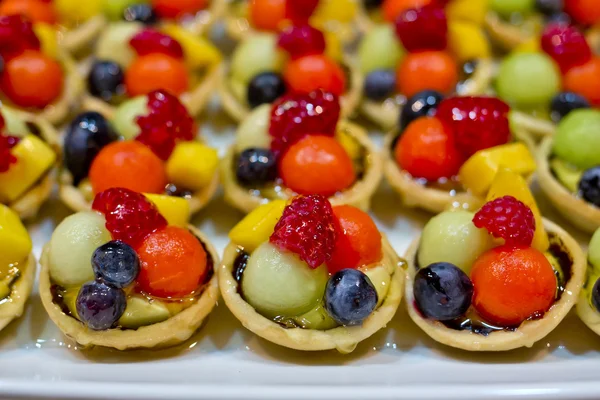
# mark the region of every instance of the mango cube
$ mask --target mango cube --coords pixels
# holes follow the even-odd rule
[[[527,175],[535,172],[536,164],[534,158],[527,147],[522,143],[510,143],[503,145],[494,147],[476,152],[464,163],[459,172],[459,178],[463,186],[476,195],[483,195],[488,190],[500,168],[507,168],[521,175]]]
[[[542,51],[541,48],[541,41],[539,37],[535,36],[518,45],[513,51],[514,52],[534,53],[538,53]]]
[[[25,261],[32,249],[32,242],[26,229],[20,220],[17,214],[7,206],[0,204],[0,279],[5,278],[13,264]]]
[[[157,194],[152,194],[144,193],[144,196],[154,204],[167,221],[169,225],[175,225],[183,228],[187,227],[190,216],[190,208],[189,203],[186,199],[179,197]]]
[[[532,243],[532,247],[543,252],[547,250],[549,246],[548,237],[544,227],[541,214],[534,198],[524,178],[514,171],[504,168],[500,168],[491,186],[486,199],[488,202],[501,197],[508,196],[514,197],[529,207],[532,211],[535,217],[536,229]]]
[[[187,30],[176,24],[168,24],[163,27],[162,31],[180,43],[182,47],[189,66],[193,69],[198,69],[207,66],[216,64],[221,61],[221,53],[211,42],[201,36],[194,35]]]
[[[455,20],[471,22],[477,25],[483,25],[489,8],[489,0],[452,0],[446,7],[447,16],[449,21],[453,21]]]
[[[275,225],[282,216],[286,203],[284,200],[274,200],[258,207],[241,220],[229,233],[229,237],[231,241],[243,247],[246,251],[251,252],[263,243],[267,241],[273,232]]]
[[[209,185],[213,179],[218,165],[218,155],[217,150],[201,143],[192,141],[193,142],[181,142],[177,144],[166,164],[166,168],[169,181],[178,186],[195,191],[199,190]]]
[[[313,22],[321,23],[325,23],[328,21],[337,21],[341,23],[349,23],[353,21],[358,12],[357,2],[352,0],[321,0],[318,6],[314,13]]]
[[[0,174],[0,202],[5,203],[10,203],[17,199],[39,179],[43,174],[51,168],[56,159],[56,155],[50,147],[38,137],[30,134],[21,139],[17,145],[12,149],[12,153],[16,156],[17,162],[11,165],[8,171]]]
[[[40,42],[42,52],[52,58],[57,59],[59,50],[58,43],[58,34],[55,28],[49,24],[43,23],[35,23],[33,27],[34,31]]]
[[[448,25],[448,35],[449,47],[454,55],[460,62],[464,62],[475,59],[488,58],[491,56],[491,50],[489,42],[482,28],[470,22],[456,21],[450,21]]]

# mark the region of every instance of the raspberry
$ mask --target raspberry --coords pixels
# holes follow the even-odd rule
[[[163,160],[167,160],[171,154],[178,140],[192,141],[195,136],[195,124],[184,105],[180,102],[178,98],[163,90],[157,90],[148,94],[148,107],[150,111],[148,115],[137,117],[137,123],[141,130],[140,134],[135,139],[148,146],[157,156]]]
[[[92,205],[93,209],[104,214],[106,218],[106,227],[114,240],[120,240],[135,248],[142,244],[145,238],[150,234],[167,226],[167,220],[159,213],[154,204],[149,201],[144,195],[124,188],[111,188],[97,194]]]
[[[320,195],[298,196],[285,208],[281,218],[276,225],[269,241],[282,250],[287,250],[295,253],[312,268],[316,268],[330,260],[334,250],[337,237],[337,226],[331,205],[326,197]]]
[[[11,149],[19,142],[19,138],[17,137],[5,135],[0,133],[0,173],[7,172],[9,169],[11,164],[17,163],[17,158],[12,154]]]
[[[506,245],[517,245],[530,246],[534,236],[536,225],[535,218],[530,208],[520,201],[511,196],[506,196],[496,199],[485,204],[475,215],[473,219],[474,225],[478,228],[484,228],[496,238],[504,238]]]
[[[553,23],[546,26],[541,37],[541,46],[544,51],[553,58],[560,68],[563,73],[576,66],[584,64],[590,60],[592,56],[592,51],[583,34],[574,26],[561,23]]]
[[[40,42],[34,33],[32,23],[19,15],[0,16],[0,55],[6,60],[14,57],[21,53],[23,50],[30,49],[36,50],[40,49]]]
[[[340,114],[340,106],[338,96],[319,90],[307,94],[293,93],[280,98],[272,105],[269,133],[272,137],[271,148],[277,157],[287,148],[307,134],[321,134],[331,136],[335,134],[337,124]]]
[[[446,122],[454,132],[456,145],[463,154],[468,157],[481,150],[507,143],[510,138],[510,129],[508,117],[509,106],[500,99],[488,97],[455,97],[442,100],[438,108],[436,116]]]
[[[278,46],[287,52],[293,60],[300,57],[308,55],[323,54],[326,46],[324,34],[321,31],[307,24],[297,26],[292,26],[281,33],[278,40]]]
[[[291,20],[294,25],[298,25],[302,24],[307,23],[311,16],[315,10],[319,3],[319,0],[286,0],[285,10],[286,8],[285,17]]]
[[[141,31],[132,37],[129,42],[139,56],[147,55],[153,53],[162,53],[179,59],[183,59],[183,49],[179,42],[172,38],[172,37],[152,29],[146,29]]]
[[[409,9],[403,12],[397,19],[395,23],[396,31],[397,35],[407,51],[412,52],[423,50],[444,50],[447,45],[447,34],[448,28],[446,15],[444,9],[438,6],[432,5],[414,9]]]

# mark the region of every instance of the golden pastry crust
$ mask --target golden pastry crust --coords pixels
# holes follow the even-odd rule
[[[512,109],[510,119],[513,127],[517,127],[531,136],[532,140],[538,140],[554,135],[557,126],[550,120],[529,115],[529,114],[513,110]]]
[[[544,219],[544,225],[549,234],[551,243],[559,243],[569,255],[572,261],[572,276],[567,283],[560,299],[554,303],[541,319],[523,322],[515,331],[495,331],[486,336],[465,330],[461,331],[449,328],[440,322],[424,318],[416,308],[413,290],[413,279],[416,273],[415,262],[420,240],[419,236],[411,244],[406,253],[406,259],[408,264],[407,277],[405,287],[405,299],[411,319],[427,334],[436,341],[449,346],[469,351],[505,351],[523,347],[530,347],[550,333],[562,320],[576,303],[584,281],[586,266],[585,257],[578,243],[564,230],[549,220]]]
[[[386,99],[380,102],[370,100],[364,97],[360,105],[360,109],[361,113],[384,130],[390,130],[397,126],[400,116],[402,108],[406,101],[405,96],[399,94],[394,97]],[[494,74],[495,65],[492,59],[479,59],[477,62],[473,75],[458,87],[456,94],[460,96],[474,96],[486,94],[489,90]]]
[[[44,119],[54,125],[58,125],[63,122],[73,109],[79,106],[79,102],[84,90],[84,83],[77,66],[75,62],[70,55],[63,51],[59,55],[58,60],[63,68],[64,74],[64,80],[63,89],[60,95],[54,102],[39,110],[27,110],[28,112]],[[12,108],[23,110],[23,109],[13,104],[3,96],[2,101]]]
[[[332,205],[347,204],[366,210],[370,208],[371,199],[378,186],[383,174],[383,162],[378,151],[363,128],[353,123],[343,120],[338,123],[337,130],[344,130],[352,137],[357,140],[365,150],[365,172],[362,178],[356,182],[350,188],[328,198]],[[253,194],[251,190],[240,185],[237,181],[234,168],[235,145],[231,145],[224,157],[220,162],[221,178],[223,186],[225,200],[229,203],[243,212],[247,213],[274,198],[266,198],[257,194]],[[288,189],[279,193],[279,198],[288,199],[297,194]]]
[[[56,179],[56,171],[52,167],[40,180],[17,199],[8,205],[12,209],[18,214],[21,219],[26,219],[34,217],[37,213],[42,205],[49,197]],[[46,120],[37,115],[16,109],[11,109],[23,122],[34,124],[39,130],[41,137],[55,152],[60,159],[61,149],[59,135],[56,129]]]
[[[227,0],[211,0],[210,6],[205,10],[201,11],[189,22],[184,22],[183,25],[188,30],[197,35],[203,35],[207,34],[214,24],[220,20],[224,15],[227,4]]]
[[[578,197],[574,195],[557,180],[550,169],[549,158],[551,154],[553,141],[549,136],[541,143],[537,152],[537,180],[542,190],[562,216],[574,225],[587,232],[592,233],[600,226],[600,209]]]
[[[107,18],[103,15],[96,15],[79,25],[62,33],[60,44],[65,50],[72,54],[76,54],[95,41],[99,34],[108,23]]]
[[[528,33],[521,28],[503,20],[494,12],[488,12],[485,19],[485,28],[493,42],[499,47],[506,51],[512,50],[533,37],[533,33]]]
[[[31,293],[35,278],[36,267],[37,263],[34,255],[30,254],[27,259],[24,268],[20,268],[20,277],[13,283],[11,293],[8,300],[0,304],[0,330],[4,329],[9,323],[23,314],[27,300]]]
[[[222,105],[229,116],[238,122],[240,122],[248,116],[251,110],[247,104],[245,99],[241,99],[236,96],[229,83],[229,64],[223,63],[219,72],[218,85],[218,90]],[[364,78],[354,61],[347,56],[343,62],[350,74],[348,79],[349,83],[349,90],[340,97],[341,113],[341,117],[348,117],[352,115],[359,105],[362,97],[363,90]]]
[[[587,296],[586,290],[581,290],[578,301],[576,307],[576,311],[580,319],[594,332],[598,335],[600,335],[600,312],[593,308],[588,299]],[[592,285],[595,283],[587,283]]]
[[[459,191],[452,191],[439,189],[425,186],[413,178],[410,174],[399,167],[395,159],[392,148],[392,144],[398,132],[395,130],[388,133],[385,140],[382,158],[384,159],[384,172],[387,180],[390,185],[401,197],[404,205],[411,207],[417,207],[437,214],[448,209],[454,208],[473,211],[479,209],[483,204],[485,199],[463,190]],[[522,142],[533,152],[535,148],[535,144],[523,131],[513,130],[513,137]]]
[[[86,327],[82,322],[64,313],[59,305],[54,303],[51,291],[51,281],[49,273],[48,244],[44,248],[40,262],[41,266],[39,289],[42,302],[50,318],[61,330],[64,334],[74,340],[83,347],[100,346],[124,350],[139,348],[162,348],[177,345],[189,339],[199,328],[215,306],[219,296],[218,281],[216,271],[220,263],[218,253],[205,235],[190,225],[188,228],[202,241],[213,259],[215,272],[195,304],[165,321],[134,329],[111,329],[104,331],[95,331]]]
[[[228,308],[247,329],[267,340],[276,344],[293,349],[307,351],[317,351],[335,349],[344,354],[352,352],[360,342],[366,339],[385,327],[394,316],[401,301],[404,282],[404,272],[402,268],[402,262],[390,245],[386,238],[382,235],[384,257],[388,257],[395,267],[395,271],[392,276],[388,293],[382,304],[359,326],[346,327],[342,326],[323,331],[311,329],[295,328],[285,328],[260,314],[238,294],[238,284],[232,274],[235,259],[238,253],[236,244],[230,243],[225,250],[223,264],[218,270],[219,284],[222,296]]]

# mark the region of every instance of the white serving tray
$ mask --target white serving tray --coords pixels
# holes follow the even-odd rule
[[[501,398],[530,399],[546,398],[589,399],[600,397],[600,340],[573,313],[550,335],[532,348],[497,354],[475,354],[456,350],[437,344],[415,326],[401,304],[399,312],[387,328],[360,344],[353,354],[341,355],[334,352],[304,353],[282,348],[258,338],[243,328],[221,301],[204,327],[184,345],[169,350],[120,352],[102,349],[83,351],[63,336],[47,317],[38,295],[34,291],[25,315],[0,333],[0,398],[102,399],[161,399],[170,398],[193,399],[364,399],[370,398],[437,399]],[[385,232],[396,250],[401,255],[429,217],[427,213],[403,208],[395,194],[384,184],[374,198],[372,214],[381,230]],[[228,230],[242,217],[241,213],[226,205],[220,195],[192,221],[209,236],[220,251],[226,246]],[[57,223],[70,212],[54,198],[42,210],[40,217],[29,225],[37,256]],[[233,127],[222,115],[209,112],[204,118],[211,123],[201,128],[208,141],[222,150],[233,140]],[[560,223],[565,224],[542,202],[542,211]],[[575,237],[584,244],[590,238],[580,234]],[[381,135],[375,138],[381,144]]]

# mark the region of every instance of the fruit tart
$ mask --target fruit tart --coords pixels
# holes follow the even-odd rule
[[[456,93],[463,95],[483,94],[488,89],[492,75],[492,65],[490,47],[480,22],[472,15],[464,16],[455,12],[451,6],[460,0],[450,1],[447,7],[432,1],[410,7],[409,2],[402,0],[403,5],[407,8],[397,9],[393,15],[388,15],[386,4],[395,2],[384,2],[386,21],[373,25],[363,38],[358,47],[358,57],[360,70],[364,77],[364,96],[361,106],[362,113],[387,131],[397,124],[402,105],[422,101],[421,91],[428,90],[445,95]]]
[[[223,14],[226,4],[226,0],[108,0],[104,6],[104,11],[111,21],[116,21],[123,20],[133,22],[140,22],[146,25],[177,24],[194,35],[199,35],[206,34],[212,26]]]
[[[139,22],[117,22],[109,25],[99,38],[92,58],[84,63],[87,74],[87,93],[83,102],[83,109],[98,111],[111,118],[117,107],[128,100],[147,94],[155,90],[165,90],[179,97],[190,113],[194,116],[200,113],[212,94],[212,90],[218,82],[218,74],[221,55],[218,49],[207,39],[193,34],[176,24],[164,24],[157,28],[148,28]]]
[[[389,183],[401,196],[406,207],[419,207],[437,214],[451,207],[474,211],[480,207],[497,171],[502,167],[507,167],[527,178],[531,176],[536,167],[535,160],[529,149],[533,147],[527,136],[509,126],[508,114],[509,108],[507,104],[494,97],[455,97],[443,98],[438,92],[424,91],[419,94],[419,99],[405,105],[401,114],[400,129],[388,133],[385,143],[385,174]]]
[[[600,249],[600,230],[596,230],[591,239],[588,247],[587,264],[587,273],[586,280],[581,291],[576,310],[581,319],[591,330],[600,335],[600,282]]]
[[[219,88],[222,104],[229,115],[236,120],[240,121],[247,117],[251,110],[265,103],[272,103],[278,98],[287,93],[299,93],[306,94],[318,89],[330,92],[341,98],[343,116],[349,116],[359,104],[363,85],[362,76],[350,58],[345,56],[339,44],[327,41],[321,31],[306,23],[301,25],[291,25],[279,34],[271,33],[253,33],[238,44],[232,55],[231,62],[222,68]]]
[[[134,348],[152,348],[172,346],[185,341],[197,330],[216,304],[218,297],[218,289],[214,266],[219,265],[218,254],[205,235],[187,223],[177,206],[164,202],[154,202],[141,194],[124,188],[113,188],[100,193],[94,199],[93,210],[79,212],[64,219],[56,228],[50,240],[45,246],[41,257],[40,294],[43,304],[53,322],[68,336],[84,347],[97,345],[124,350]]]
[[[218,152],[197,138],[197,125],[176,97],[164,91],[159,90],[130,100],[121,105],[110,120],[95,111],[84,112],[75,118],[68,127],[64,140],[64,165],[59,178],[61,200],[75,211],[90,210],[95,195],[109,188],[121,187],[154,196],[167,195],[163,200],[175,204],[187,213],[196,213],[213,197],[218,185]]]
[[[585,231],[592,233],[600,226],[600,154],[598,154],[600,122],[600,110],[594,109],[583,109],[573,111],[558,124],[556,134],[543,140],[539,148],[537,156],[539,186],[559,212],[568,220],[576,226]]]
[[[543,30],[540,39],[536,40],[531,50],[516,50],[503,58],[499,65],[495,83],[496,94],[512,106],[511,119],[512,124],[526,131],[536,139],[554,134],[558,122],[574,109],[600,107],[600,56],[594,54],[589,42],[578,27],[564,22],[551,22]]]
[[[327,196],[333,204],[350,204],[366,210],[383,174],[383,164],[378,152],[363,128],[340,118],[340,105],[337,96],[319,90],[308,94],[293,93],[283,96],[272,105],[264,104],[255,109],[239,126],[236,133],[236,140],[220,163],[221,179],[224,188],[225,200],[244,212],[248,212],[269,200],[290,198],[297,194],[316,194]]]
[[[230,0],[227,7],[225,17],[225,27],[229,36],[236,40],[241,40],[245,37],[256,32],[266,32],[277,33],[289,25],[308,22],[319,29],[323,30],[331,40],[339,40],[345,44],[352,42],[357,37],[358,31],[356,24],[356,19],[359,15],[359,8],[356,0]]]
[[[57,157],[60,152],[58,133],[51,124],[38,116],[3,105],[0,109],[0,203],[8,206],[22,219],[34,217],[41,206],[49,197],[55,180],[55,173],[54,168]]]
[[[0,73],[0,99],[4,105],[9,105],[30,112],[43,118],[56,125],[64,119],[79,99],[83,91],[83,83],[76,68],[74,61],[58,46],[56,30],[41,29],[18,14],[8,16],[0,16],[0,56],[3,62],[3,67]]]
[[[13,320],[23,314],[26,302],[30,295],[35,280],[36,262],[35,256],[31,253],[32,247],[32,242],[26,229],[15,212],[5,205],[0,204],[0,241],[2,248],[0,255],[0,331],[4,328]]]
[[[384,327],[395,314],[401,300],[404,277],[400,260],[368,214],[350,205],[332,206],[325,197],[318,195],[294,197],[288,204],[282,200],[275,200],[261,206],[248,215],[229,232],[230,243],[225,250],[223,264],[218,271],[219,283],[225,304],[246,328],[270,342],[293,349],[308,351],[336,349],[342,353],[351,353],[359,343]]]
[[[563,229],[542,217],[524,179],[510,170],[501,169],[497,174],[486,198],[487,202],[475,214],[464,210],[446,211],[431,219],[424,228],[422,235],[411,244],[406,255],[408,267],[405,295],[410,317],[429,336],[442,344],[469,351],[504,351],[522,347],[530,347],[552,331],[576,304],[583,282],[586,268],[583,253],[577,242]]]

